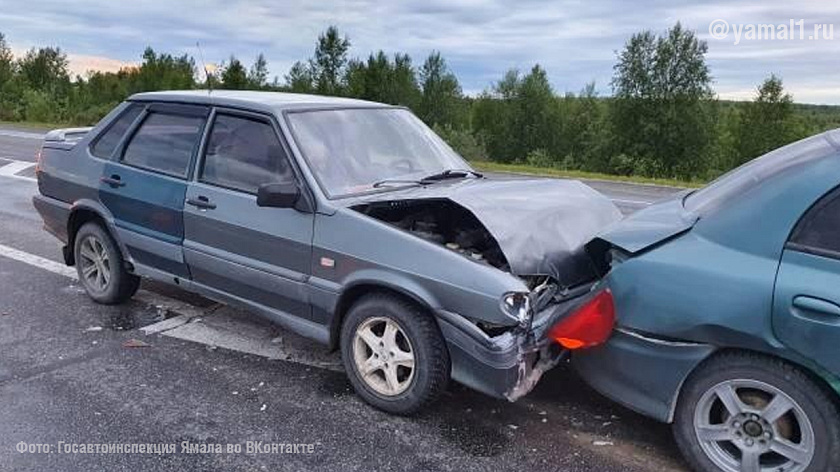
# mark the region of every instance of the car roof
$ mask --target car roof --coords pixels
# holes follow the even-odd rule
[[[128,101],[151,101],[210,105],[271,111],[335,108],[367,108],[390,107],[390,105],[355,99],[337,97],[279,92],[260,91],[224,90],[184,90],[182,91],[163,91],[138,93],[129,97]]]

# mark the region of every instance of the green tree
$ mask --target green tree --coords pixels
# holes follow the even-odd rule
[[[386,102],[389,98],[389,84],[392,71],[392,66],[388,58],[384,52],[380,50],[375,54],[371,53],[363,69],[363,92],[360,98],[373,101]]]
[[[474,133],[485,143],[490,158],[502,162],[511,162],[525,157],[520,154],[519,138],[518,131],[515,127],[516,113],[516,101],[521,82],[519,70],[512,69],[507,71],[500,81],[493,85],[491,89],[482,93],[476,101],[472,108],[472,123]]]
[[[313,86],[314,82],[313,74],[308,64],[298,61],[296,61],[285,76],[285,88],[292,92],[299,93],[311,93],[315,90]]]
[[[469,129],[457,129],[450,126],[435,126],[434,131],[452,148],[459,154],[466,159],[472,161],[486,161],[488,156],[484,145]]]
[[[632,36],[619,56],[612,83],[615,98],[611,103],[612,130],[615,140],[615,152],[628,154],[639,161],[639,167],[649,174],[691,177],[703,171],[714,141],[714,108],[710,103],[713,98],[710,73],[705,61],[707,44],[697,38],[694,32],[687,30],[678,23],[661,38],[648,31]]]
[[[17,66],[24,82],[29,88],[45,91],[54,91],[59,88],[64,89],[69,85],[70,79],[66,54],[58,48],[48,47],[39,49],[31,48],[19,61]]]
[[[559,121],[554,104],[555,96],[545,70],[538,63],[531,70],[520,82],[516,96],[515,116],[513,125],[519,136],[519,146],[518,153],[521,158],[532,151],[540,149],[551,151],[556,147],[555,141],[559,131]]]
[[[486,143],[489,154],[494,159],[504,162],[522,160],[533,151],[540,151],[538,155],[557,160],[563,157],[557,155],[558,136],[561,129],[560,115],[555,95],[547,77],[546,71],[540,65],[535,65],[528,74],[523,76],[516,70],[509,70],[490,92],[485,92],[474,105],[473,114],[473,125],[482,141]]]
[[[10,47],[7,42],[3,33],[0,33],[0,89],[2,89],[3,85],[12,79],[15,71],[14,57]]]
[[[573,169],[582,169],[601,172],[608,171],[607,153],[606,144],[610,138],[606,133],[607,106],[605,100],[598,98],[594,82],[586,85],[577,97],[570,93],[563,101],[565,106],[560,113],[565,119],[562,124],[562,133],[559,141],[560,153],[563,157],[562,167]]]
[[[231,55],[227,64],[223,65],[220,77],[221,81],[221,88],[226,89],[242,90],[247,89],[250,84],[247,71],[245,67],[235,56]]]
[[[5,120],[15,120],[20,118],[20,114],[22,93],[22,86],[16,74],[16,66],[11,49],[6,40],[4,35],[0,32],[0,119]]]
[[[417,75],[409,55],[405,54],[395,53],[394,59],[389,80],[390,84],[387,96],[387,103],[405,106],[413,109],[417,108],[421,94],[417,79]]]
[[[268,84],[268,65],[266,60],[264,54],[260,53],[257,57],[248,74],[248,88],[259,90],[265,88]]]
[[[800,126],[795,119],[792,96],[785,92],[782,79],[772,74],[757,89],[757,94],[754,101],[742,105],[741,119],[738,129],[738,160],[732,164],[737,165],[803,137]]]
[[[463,97],[461,88],[456,76],[450,71],[444,59],[439,52],[433,51],[426,59],[419,71],[419,84],[422,91],[422,96],[417,110],[419,115],[424,121],[432,126],[451,127],[459,127],[464,125],[461,110],[461,105]]]
[[[126,77],[131,83],[129,87],[130,92],[165,90],[180,90],[193,88],[195,84],[195,62],[189,55],[184,55],[177,57],[167,53],[158,54],[151,47],[147,47],[142,56],[143,60],[136,74],[130,74]]]
[[[415,71],[412,65],[410,57],[406,54],[395,54],[393,61],[381,50],[376,53],[371,53],[366,62],[355,59],[349,61],[344,76],[344,91],[347,96],[380,102],[411,107],[415,107],[419,99],[420,92],[417,84]]]
[[[348,51],[350,47],[350,41],[346,36],[342,38],[336,26],[330,26],[324,33],[319,36],[314,56],[310,61],[310,68],[314,79],[315,89],[318,93],[328,95],[340,95],[342,91],[342,85],[341,80],[344,75],[348,59]]]
[[[345,89],[345,95],[354,98],[364,98],[366,93],[366,82],[367,68],[365,62],[355,58],[348,61],[348,64],[346,68],[344,81]]]

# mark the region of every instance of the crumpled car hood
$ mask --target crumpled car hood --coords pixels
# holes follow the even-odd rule
[[[446,198],[464,207],[476,216],[497,241],[509,264],[513,274],[518,276],[550,275],[563,285],[574,285],[592,277],[591,263],[584,250],[584,245],[605,228],[622,218],[620,211],[610,200],[590,187],[578,181],[551,179],[503,180],[481,179],[466,179],[453,184],[443,183],[377,195],[365,201],[437,199]]]

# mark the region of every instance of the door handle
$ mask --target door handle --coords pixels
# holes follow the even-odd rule
[[[117,174],[113,174],[109,177],[101,176],[100,181],[109,185],[112,187],[121,187],[127,185],[121,181],[121,177]]]
[[[191,198],[186,201],[187,204],[191,205],[203,210],[210,209],[215,209],[216,205],[210,202],[206,196],[199,196],[195,199]]]
[[[812,313],[817,313],[821,315],[828,315],[835,317],[837,317],[840,322],[840,306],[834,303],[820,299],[802,295],[798,295],[793,300],[793,306],[801,310]]]

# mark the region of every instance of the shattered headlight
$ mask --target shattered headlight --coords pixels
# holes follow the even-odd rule
[[[501,306],[503,311],[507,314],[516,318],[522,327],[527,327],[530,323],[532,314],[531,312],[530,299],[527,293],[517,292],[511,292],[504,295],[501,300]]]

